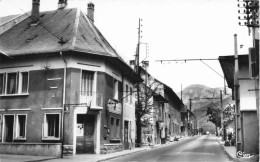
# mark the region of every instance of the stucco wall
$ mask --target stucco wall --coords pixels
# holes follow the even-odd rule
[[[244,129],[243,130],[244,137],[243,141],[244,147],[244,152],[247,153],[252,153],[257,154],[259,150],[259,130],[258,124],[257,113],[256,111],[242,111],[242,121],[243,119],[242,125]]]
[[[54,144],[50,143],[46,144],[28,143],[26,144],[14,143],[10,144],[4,143],[2,144],[0,144],[0,153],[4,154],[8,154],[25,155],[43,156],[47,156],[60,157],[61,155],[61,145],[60,143]]]

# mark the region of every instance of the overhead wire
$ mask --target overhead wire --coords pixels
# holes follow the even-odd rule
[[[55,37],[60,40],[59,43],[63,44],[67,42],[68,41],[64,41],[63,39],[64,38],[59,35],[52,32],[50,28],[45,25],[44,23],[39,20],[37,21],[39,21],[38,25],[40,25],[42,27],[49,33]],[[32,18],[30,16],[32,15],[29,15],[27,11],[26,13],[22,8],[18,7],[12,3],[8,1],[8,3],[21,11],[28,16],[28,19],[29,17],[32,21]]]

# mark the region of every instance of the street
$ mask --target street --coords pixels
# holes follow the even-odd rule
[[[155,161],[160,162],[164,161],[181,162],[185,161],[186,162],[199,161],[203,162],[208,161],[221,162],[225,162],[230,161],[223,151],[222,150],[219,144],[216,140],[215,136],[207,135],[204,135],[200,136],[196,136],[186,140],[181,141],[177,143],[168,145],[166,146],[153,149],[146,151],[119,157],[118,158],[107,160],[110,161],[126,161],[124,162],[131,161]]]

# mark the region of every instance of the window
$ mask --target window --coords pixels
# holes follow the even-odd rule
[[[60,136],[60,114],[45,114],[44,123],[44,129],[43,131],[44,139],[49,139],[58,140]]]
[[[130,98],[130,104],[132,104],[133,91],[132,87],[130,87],[130,96],[129,94]]]
[[[119,119],[112,117],[110,119],[110,128],[111,136],[110,134],[111,138],[112,139],[120,139],[120,119]]]
[[[120,122],[119,124],[120,120],[118,119],[116,119],[116,138],[120,138]]]
[[[21,115],[23,114],[19,114],[18,116],[17,114],[16,123],[16,138],[19,139],[25,139],[26,137],[26,122],[27,116],[25,114]]]
[[[125,96],[125,101],[127,104],[129,95],[128,89],[128,85],[126,83]]]
[[[93,87],[94,73],[94,72],[87,71],[83,70],[82,73],[81,85],[81,89],[82,95],[92,96]]]
[[[115,130],[114,118],[113,117],[109,118],[111,119],[110,122],[110,131],[111,135],[110,133],[111,138],[114,138],[115,137],[115,133],[114,128]]]
[[[0,76],[0,95],[21,94],[27,94],[28,92],[29,77],[29,73],[27,72],[13,72],[11,73],[1,73]]]
[[[4,94],[4,78],[5,78],[3,73],[0,73],[0,95]]]
[[[4,140],[2,141],[7,142],[13,142],[13,134],[14,130],[13,132],[14,124],[14,115],[4,115],[4,138],[3,136]]]
[[[113,95],[114,99],[118,100],[118,80],[114,79],[113,87],[113,91],[114,97]]]

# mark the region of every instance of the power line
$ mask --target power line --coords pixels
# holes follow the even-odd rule
[[[165,60],[154,60],[157,62],[162,62],[160,63],[167,61],[185,61],[183,62],[190,61],[195,61],[208,60],[220,60],[217,58],[210,58],[212,59],[208,58],[210,59],[179,59]]]
[[[215,70],[207,64],[201,60],[200,61],[212,70],[221,77],[223,78],[225,77],[220,74]]]
[[[52,30],[39,20],[38,21],[39,23],[38,24],[43,27],[46,31],[55,37],[60,40],[58,43],[63,44],[67,42],[68,41],[64,41],[63,38],[64,37],[59,36],[59,35],[52,32],[50,31]],[[31,15],[28,14],[28,12],[26,12],[21,8],[18,7],[10,2],[9,3],[9,4],[15,7],[20,10],[25,14],[32,20]]]

